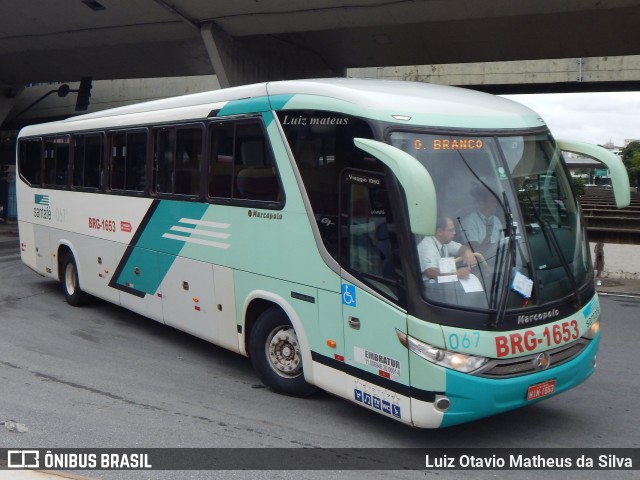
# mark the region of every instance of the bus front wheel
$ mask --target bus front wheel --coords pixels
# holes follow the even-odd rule
[[[62,268],[62,282],[65,298],[68,303],[73,306],[79,306],[87,304],[90,298],[88,294],[81,290],[76,262],[72,254],[68,253],[64,258]]]
[[[268,387],[276,392],[298,397],[304,397],[313,393],[317,389],[305,381],[303,373],[302,354],[295,330],[287,317],[282,310],[276,307],[271,307],[260,315],[250,335],[249,351],[252,364],[262,382]]]

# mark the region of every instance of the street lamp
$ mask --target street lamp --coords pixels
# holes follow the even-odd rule
[[[61,98],[66,97],[69,93],[76,92],[78,93],[75,109],[77,111],[82,111],[87,110],[91,94],[92,84],[92,77],[82,77],[80,84],[79,89],[71,89],[68,84],[62,84],[57,88],[46,93],[37,99],[10,119],[12,121],[14,120],[49,96],[55,93]]]

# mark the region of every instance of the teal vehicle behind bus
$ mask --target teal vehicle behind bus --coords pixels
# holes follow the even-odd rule
[[[561,150],[577,152],[602,161],[610,171],[619,208],[629,204],[628,178],[620,160],[600,147],[554,139],[538,114],[509,100],[467,90],[427,84],[344,79],[271,82],[133,105],[25,128],[20,132],[17,152],[19,229],[23,262],[38,273],[61,282],[68,303],[79,306],[96,296],[249,357],[261,381],[276,392],[303,397],[320,388],[383,415],[417,427],[445,427],[511,410],[560,393],[586,380],[596,368],[600,313],[584,220]],[[430,241],[436,246],[444,228],[464,255],[440,258],[436,277],[427,275],[421,257]],[[491,215],[481,216],[471,220],[485,203],[491,203]]]

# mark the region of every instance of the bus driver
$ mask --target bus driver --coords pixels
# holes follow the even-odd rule
[[[470,248],[457,242],[453,241],[456,232],[453,220],[449,216],[441,215],[437,220],[435,235],[426,237],[417,245],[420,264],[424,280],[435,279],[442,274],[455,274],[462,279],[468,279],[470,272],[470,268],[477,266],[477,260]],[[447,258],[457,256],[462,257],[467,265],[455,269],[455,271],[447,272],[441,272],[441,260]]]

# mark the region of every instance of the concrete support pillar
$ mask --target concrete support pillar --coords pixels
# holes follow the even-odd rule
[[[272,36],[263,36],[235,38],[227,34],[214,23],[206,23],[201,28],[201,35],[220,84],[222,88],[266,81],[301,78],[345,76],[345,69],[336,70],[327,65],[321,57],[311,50],[305,48]]]
[[[226,88],[232,85],[229,76],[224,66],[227,62],[226,55],[223,61],[224,52],[231,50],[234,46],[231,38],[225,34],[215,25],[210,23],[201,26],[201,34],[216,75],[221,88]]]

